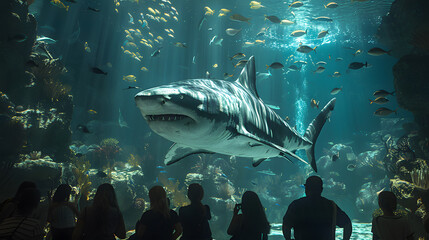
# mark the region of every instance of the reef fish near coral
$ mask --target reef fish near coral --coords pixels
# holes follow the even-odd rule
[[[264,159],[280,156],[288,159],[295,158],[301,161],[306,162],[293,152],[298,149],[305,149],[312,168],[317,171],[314,153],[314,146],[322,128],[334,108],[336,99],[329,101],[316,118],[310,124],[304,136],[302,136],[260,99],[256,89],[255,59],[252,55],[236,82],[230,82],[222,80],[198,79],[177,82],[145,90],[139,93],[135,97],[136,104],[149,126],[154,132],[171,141],[175,142],[166,155],[164,163],[170,165],[192,154],[207,153],[218,153],[243,157],[250,157],[254,159],[253,166],[258,166]]]

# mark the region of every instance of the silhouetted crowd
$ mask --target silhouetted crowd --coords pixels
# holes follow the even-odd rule
[[[126,238],[126,229],[113,186],[107,183],[103,184],[98,187],[92,203],[79,211],[77,207],[77,202],[70,202],[72,188],[66,184],[61,184],[50,199],[47,217],[49,228],[39,221],[36,212],[41,196],[34,182],[23,182],[19,187],[14,197],[6,200],[0,204],[0,240],[34,240],[41,239],[64,240],[110,240]],[[173,240],[177,239],[186,240],[213,240],[209,222],[211,215],[209,206],[202,203],[204,192],[203,188],[200,184],[194,183],[188,186],[188,197],[191,203],[187,206],[179,208],[178,213],[170,209],[167,195],[163,187],[154,185],[149,191],[150,209],[144,212],[135,225],[135,233],[127,239],[134,240]],[[293,201],[289,206],[284,216],[282,228],[285,239],[292,239],[291,232],[293,228],[294,240],[335,240],[335,231],[337,226],[343,229],[343,239],[350,239],[352,232],[352,225],[350,219],[345,212],[340,209],[335,202],[322,197],[323,185],[322,178],[315,176],[311,176],[305,181],[305,197]],[[232,240],[267,240],[270,232],[270,225],[267,219],[264,208],[257,194],[251,191],[247,191],[243,194],[241,203],[235,205],[232,218],[227,231]],[[397,200],[395,195],[388,191],[383,191],[378,195],[379,205],[384,214],[374,218],[372,224],[373,239],[392,240],[413,239],[413,233],[408,222],[407,218],[395,215]]]

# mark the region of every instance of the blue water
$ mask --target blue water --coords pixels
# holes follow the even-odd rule
[[[392,67],[398,59],[386,55],[378,57],[368,55],[367,51],[373,47],[388,48],[378,43],[375,35],[383,17],[388,13],[392,0],[358,2],[338,1],[338,9],[327,9],[322,6],[328,1],[304,1],[304,6],[299,9],[289,9],[290,0],[284,3],[276,0],[268,0],[261,3],[265,8],[250,10],[249,1],[225,1],[175,0],[170,4],[160,1],[120,1],[118,7],[113,0],[99,1],[79,1],[75,4],[64,2],[71,7],[68,12],[44,1],[37,1],[29,8],[38,21],[38,34],[53,38],[58,42],[48,47],[55,58],[61,58],[68,71],[65,84],[72,86],[72,93],[75,107],[73,112],[72,129],[84,122],[95,134],[87,135],[75,131],[73,138],[87,145],[97,144],[104,138],[113,137],[119,140],[122,148],[128,153],[138,154],[147,158],[142,166],[149,186],[157,180],[156,166],[163,165],[163,159],[170,146],[170,142],[151,132],[135,105],[133,97],[139,90],[122,90],[130,86],[137,86],[144,89],[184,79],[205,77],[208,70],[212,78],[223,79],[224,72],[235,75],[227,81],[236,80],[241,68],[234,68],[229,58],[238,52],[244,53],[246,57],[255,56],[257,72],[267,72],[265,65],[281,61],[285,69],[270,69],[272,76],[256,84],[259,94],[265,102],[281,107],[276,112],[283,117],[289,116],[291,126],[296,126],[298,132],[303,134],[309,124],[320,112],[309,105],[312,98],[320,102],[320,109],[333,97],[329,92],[334,88],[342,87],[342,91],[336,95],[337,103],[334,111],[319,137],[316,149],[316,158],[322,157],[331,146],[327,142],[342,143],[354,141],[356,154],[365,150],[365,136],[381,129],[380,118],[372,113],[380,106],[369,105],[369,100],[375,90],[383,89],[393,91]],[[298,187],[304,180],[307,173],[303,164],[296,162],[292,164],[280,158],[273,159],[254,170],[250,160],[237,158],[237,164],[233,166],[237,175],[234,184],[241,189],[251,189],[267,196],[261,200],[265,206],[280,211],[271,221],[279,221],[292,199],[303,196],[303,190]],[[190,158],[166,168],[167,177],[178,179],[182,186],[186,176],[197,162],[197,158]],[[143,37],[135,39],[141,59],[137,60],[124,53],[122,46],[127,43],[125,30],[140,29]],[[165,16],[167,22],[151,20],[146,14],[150,14],[148,7],[171,14],[171,5],[177,10],[178,22]],[[339,204],[352,218],[358,215],[353,207],[356,199],[345,196],[339,199]],[[283,187],[276,182],[292,181],[297,189],[291,189],[291,197],[280,199],[287,193],[276,193],[270,186]],[[290,26],[275,25],[264,19],[264,15],[274,15],[297,23]],[[411,115],[399,109],[394,97],[385,107],[399,111],[395,117],[411,119]],[[227,19],[234,12],[250,18],[251,24],[235,22]],[[213,16],[208,16],[200,31],[197,26],[203,16],[205,5],[216,11]],[[347,65],[352,62],[369,63],[371,67],[347,71]],[[299,60],[307,62],[300,71],[288,71],[288,66]],[[304,54],[295,51],[302,44],[317,48],[315,52]],[[317,61],[327,61],[326,70],[322,73],[313,73]],[[320,16],[328,16],[333,19],[333,23],[318,23],[310,20]],[[88,68],[96,66],[108,72],[107,76],[94,75]],[[265,40],[265,44],[244,48],[243,43],[258,39]],[[293,30],[308,30],[308,34],[299,38],[289,36]],[[258,174],[260,170],[274,171],[278,180]],[[118,128],[119,109],[129,128]],[[224,39],[221,46],[208,44],[215,35]],[[225,28],[243,29],[235,36],[227,36]],[[126,75],[135,75],[137,82],[131,83],[122,80]],[[255,37],[262,27],[269,27],[263,38]],[[317,34],[323,30],[329,30],[329,35],[322,39],[317,39]],[[217,17],[222,7],[233,11],[222,17]],[[151,48],[140,43],[141,39],[152,40]],[[186,43],[187,49],[173,46],[177,42]],[[151,57],[152,52],[162,46],[159,56]],[[169,37],[165,29],[174,29],[174,38]],[[337,79],[330,76],[337,70],[343,75]],[[99,13],[88,11],[88,6],[101,9]],[[79,35],[74,43],[69,40],[78,30]],[[148,26],[142,27],[137,20],[147,20]],[[90,108],[98,111],[96,115],[87,114]],[[85,42],[91,48],[90,52],[84,50]],[[258,185],[252,187],[249,180],[257,181]],[[159,35],[165,40],[158,42],[154,41]],[[130,24],[130,13],[133,17],[134,24]],[[299,156],[307,158],[303,152],[298,152]],[[359,50],[363,52],[359,55],[353,55]],[[228,161],[229,157],[217,156]],[[160,2],[169,7],[160,7]],[[144,66],[150,71],[141,71]],[[340,56],[343,61],[335,61]],[[352,176],[340,176],[345,179]]]

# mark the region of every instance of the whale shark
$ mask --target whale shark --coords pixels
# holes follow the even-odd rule
[[[235,82],[211,79],[193,79],[175,82],[141,91],[135,95],[135,101],[143,117],[154,132],[174,143],[165,155],[164,164],[170,165],[193,154],[210,153],[218,153],[228,155],[253,158],[252,166],[256,167],[266,159],[274,157],[282,157],[289,160],[296,159],[310,165],[317,172],[314,151],[315,144],[322,128],[334,108],[336,99],[331,99],[309,125],[303,137],[273,110],[262,101],[257,92],[256,83],[255,60],[253,55],[242,70],[240,75]],[[299,149],[306,149],[308,163],[294,152]]]

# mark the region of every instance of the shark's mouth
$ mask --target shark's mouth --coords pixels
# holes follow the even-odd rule
[[[176,121],[188,119],[193,120],[193,119],[188,116],[179,114],[163,114],[159,115],[147,115],[146,118],[149,121]]]

